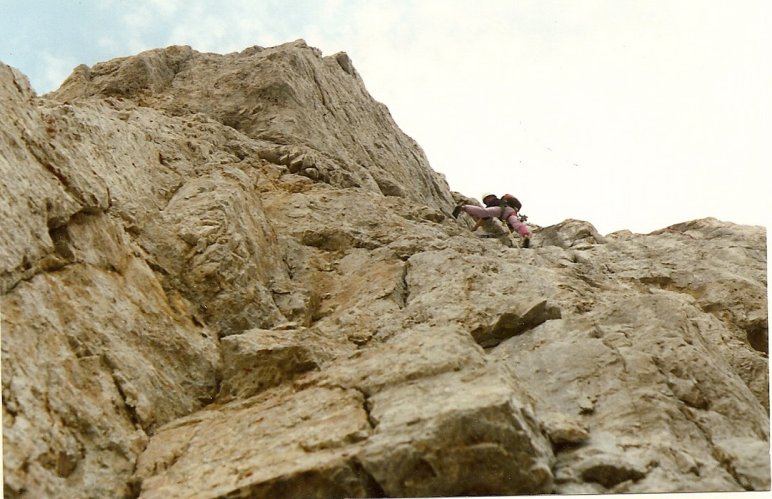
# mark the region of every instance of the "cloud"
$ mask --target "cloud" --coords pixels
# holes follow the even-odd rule
[[[159,0],[146,0],[123,17],[126,25],[139,33],[152,33],[163,38],[165,44],[188,44],[199,50],[223,52],[238,50],[255,44],[266,45],[278,44],[298,38],[306,25],[314,23],[318,6],[316,2],[293,2],[272,0],[257,2],[246,0],[224,0],[217,2],[198,0],[175,2],[170,6]]]
[[[65,57],[57,56],[49,52],[43,52],[40,56],[43,70],[39,81],[42,81],[41,91],[46,92],[50,89],[56,89],[70,75],[72,71],[79,63],[71,57]]]
[[[673,223],[702,207],[701,216],[707,216],[716,205],[712,201],[720,192],[736,206],[745,205],[746,222],[756,219],[763,197],[757,189],[763,159],[769,160],[769,147],[754,139],[769,128],[769,65],[764,62],[763,40],[771,40],[753,11],[726,5],[705,14],[692,3],[655,4],[639,2],[574,3],[540,2],[435,2],[401,3],[398,9],[383,13],[384,4],[374,1],[356,12],[355,29],[341,34],[357,67],[374,96],[388,104],[397,122],[425,148],[435,169],[445,172],[453,188],[473,194],[501,184],[520,191],[543,216],[542,221],[553,223],[580,212],[606,230],[628,227],[638,230],[653,230],[666,217]],[[745,188],[733,192],[754,191],[755,206],[742,195],[724,190],[737,182],[737,176],[744,178]],[[655,217],[650,209],[654,199],[664,209]],[[728,166],[744,175],[728,175]]]

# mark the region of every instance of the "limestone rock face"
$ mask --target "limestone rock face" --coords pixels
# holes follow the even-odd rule
[[[237,54],[218,55],[197,53],[189,47],[173,47],[145,52],[136,56],[98,64],[92,68],[79,67],[54,95],[62,101],[85,96],[110,96],[129,99],[175,116],[186,116],[200,113],[257,140],[239,154],[248,154],[288,168],[290,172],[339,187],[360,187],[389,196],[404,197],[429,206],[442,207],[452,201],[445,180],[429,168],[425,155],[417,144],[398,129],[385,106],[374,101],[366,91],[362,81],[345,52],[322,58],[320,52],[301,40],[275,48],[252,47]]]
[[[58,91],[39,98],[18,71],[0,65],[0,250],[4,493],[9,497],[374,497],[770,490],[766,231],[707,218],[686,222],[646,235],[625,232],[602,235],[588,222],[573,220],[534,230],[531,249],[512,248],[506,237],[481,238],[449,213],[463,195],[452,192],[415,143],[398,129],[384,106],[371,99],[349,57],[342,53],[327,57],[300,41],[272,48],[253,47],[232,55],[201,54],[188,47],[171,47],[77,69]],[[497,237],[501,227],[491,221],[479,232]]]

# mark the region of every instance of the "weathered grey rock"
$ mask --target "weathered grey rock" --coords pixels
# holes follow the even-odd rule
[[[590,429],[590,440],[578,447],[565,449],[557,454],[556,491],[562,493],[598,493],[608,488],[633,492],[699,490],[751,490],[766,487],[754,481],[759,473],[768,473],[769,461],[754,452],[744,455],[723,452],[720,443],[724,438],[763,442],[768,438],[768,414],[763,401],[730,365],[731,351],[722,342],[712,343],[713,339],[729,335],[728,328],[719,320],[702,312],[691,297],[658,290],[643,293],[619,290],[615,293],[596,291],[594,308],[583,315],[546,323],[528,333],[508,340],[495,349],[493,354],[509,365],[526,382],[537,399],[536,412],[558,412],[581,418],[584,426]],[[631,464],[615,470],[611,463],[620,462],[622,453]],[[683,466],[683,455],[692,457],[687,466]],[[595,438],[599,433],[607,435],[599,444]],[[587,487],[586,482],[593,482],[604,488]],[[611,438],[615,443],[612,451],[606,448]],[[594,471],[586,472],[588,458]],[[611,476],[620,476],[620,481],[611,483]]]
[[[548,440],[541,434],[528,404],[524,403],[523,394],[513,384],[510,376],[493,371],[467,369],[413,382],[383,391],[368,399],[372,404],[371,417],[377,424],[360,457],[364,466],[381,485],[387,495],[399,497],[469,495],[512,495],[550,492],[552,487],[552,452]]]
[[[602,244],[606,242],[605,238],[589,223],[584,221],[571,219],[558,224],[544,228],[543,230],[539,231],[538,236],[533,243],[545,246],[557,246],[562,248],[587,249],[597,244]]]
[[[468,329],[477,342],[486,347],[494,346],[504,339],[519,334],[548,320],[560,318],[561,310],[552,300],[558,291],[552,271],[517,263],[521,252],[502,250],[481,255],[464,255],[453,249],[447,249],[440,251],[426,251],[413,256],[408,261],[409,268],[406,280],[410,294],[407,300],[407,309],[413,321],[436,323],[459,323]]]
[[[589,437],[589,433],[585,426],[576,418],[572,418],[562,413],[541,413],[540,417],[542,425],[553,445],[557,446],[579,444],[586,441]]]
[[[468,217],[450,218],[454,203],[472,199],[449,191],[441,175],[432,171],[419,147],[396,127],[384,106],[373,101],[345,53],[325,57],[300,41],[275,48],[253,47],[234,55],[201,54],[187,47],[171,47],[77,69],[59,91],[37,98],[21,73],[0,65],[0,230],[0,290],[2,294],[3,447],[5,494],[14,497],[327,497],[766,490],[770,488],[766,231],[711,219],[686,222],[644,236],[626,231],[601,236],[588,221],[569,220],[544,229],[534,225],[531,249],[511,248],[506,238],[479,238],[503,232],[496,220],[472,234]]]

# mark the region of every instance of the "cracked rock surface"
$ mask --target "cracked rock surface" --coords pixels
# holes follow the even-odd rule
[[[534,226],[530,249],[511,247],[506,237],[478,238],[467,217],[450,217],[456,201],[469,198],[451,191],[415,142],[399,130],[385,107],[371,99],[351,60],[343,53],[327,56],[299,41],[272,48],[252,47],[233,55],[202,54],[188,47],[170,47],[77,69],[57,92],[37,97],[20,72],[0,64],[0,291],[2,295],[3,489],[7,497],[347,497],[689,492],[770,490],[766,229],[709,219],[688,221],[648,234],[599,234],[588,221],[571,220],[549,227]],[[496,221],[484,224],[480,234],[501,236]]]

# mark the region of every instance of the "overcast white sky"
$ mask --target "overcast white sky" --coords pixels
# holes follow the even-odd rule
[[[254,45],[271,46],[301,38],[329,55],[342,50],[349,54],[372,96],[387,105],[399,126],[423,147],[434,169],[446,175],[452,189],[476,198],[485,190],[519,196],[531,221],[544,227],[572,217],[592,222],[602,234],[622,229],[646,233],[678,222],[709,216],[738,223],[770,226],[769,171],[772,160],[772,2],[764,0],[267,0],[120,0],[88,1],[0,0],[0,61],[24,71],[39,94],[56,89],[74,67],[174,44],[187,44],[200,51],[226,53]]]

